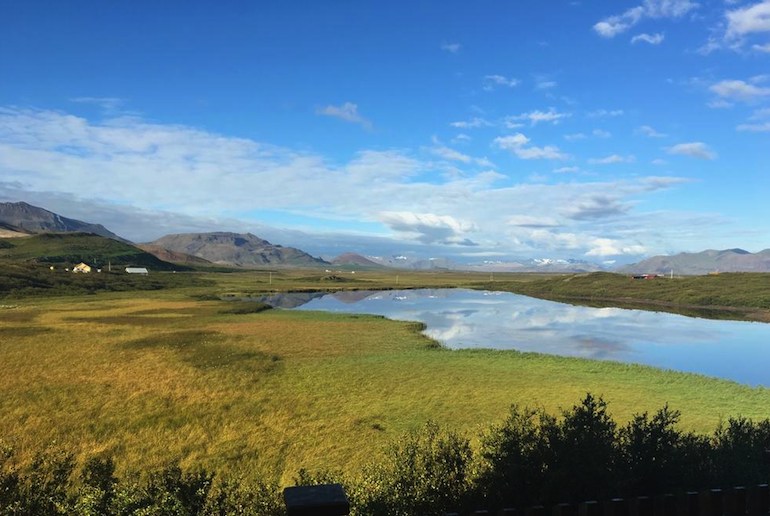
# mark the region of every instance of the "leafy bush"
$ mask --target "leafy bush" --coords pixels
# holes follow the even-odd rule
[[[439,515],[462,506],[468,490],[472,452],[468,440],[454,433],[443,430],[435,423],[429,422],[420,431],[409,434],[388,449],[384,461],[369,466],[364,473],[363,477],[350,494],[356,508],[356,514],[375,516],[379,515],[406,516],[415,514],[430,515]]]

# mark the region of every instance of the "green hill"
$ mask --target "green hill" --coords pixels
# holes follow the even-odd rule
[[[108,238],[88,233],[45,233],[28,237],[0,239],[0,261],[68,267],[84,262],[95,268],[112,269],[128,267],[145,267],[152,271],[190,270],[189,268],[176,264],[170,264],[134,246]]]

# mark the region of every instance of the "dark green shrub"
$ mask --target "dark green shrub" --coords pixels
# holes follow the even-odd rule
[[[437,424],[429,422],[421,430],[410,434],[389,448],[384,461],[367,467],[362,479],[349,494],[358,514],[376,516],[405,516],[417,514],[426,515],[439,515],[462,506],[469,487],[469,468],[472,454],[468,440],[452,432],[441,430]]]

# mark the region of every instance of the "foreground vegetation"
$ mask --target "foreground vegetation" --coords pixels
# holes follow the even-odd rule
[[[185,469],[199,467],[288,483],[300,469],[338,468],[346,472],[356,471],[385,443],[432,420],[460,432],[470,432],[503,419],[510,404],[535,405],[553,413],[589,390],[613,400],[612,415],[623,423],[638,411],[652,411],[666,403],[683,408],[682,428],[709,433],[721,421],[736,415],[759,419],[770,416],[770,391],[715,379],[640,366],[507,351],[479,350],[451,351],[420,335],[421,325],[369,316],[265,310],[252,304],[206,300],[246,284],[243,276],[226,275],[218,288],[192,286],[154,291],[106,292],[86,297],[19,298],[0,309],[0,434],[17,450],[16,459],[28,465],[43,443],[58,442],[74,454],[79,463],[96,454],[114,455],[120,473],[155,469],[175,460]],[[271,277],[250,275],[257,288],[269,288]],[[291,278],[294,285],[311,284],[311,279]]]
[[[607,412],[607,403],[588,394],[582,401],[557,417],[544,411],[513,406],[504,421],[483,430],[476,448],[465,436],[431,422],[391,443],[383,455],[367,463],[356,474],[300,472],[295,481],[301,484],[343,482],[350,499],[354,515],[376,516],[442,515],[448,511],[530,506],[681,492],[761,483],[769,477],[770,465],[765,457],[770,443],[770,419],[755,423],[745,419],[730,419],[709,436],[682,431],[677,424],[679,413],[664,406],[652,414],[640,413],[621,426]],[[264,516],[284,514],[278,485],[268,481],[227,476],[221,478],[205,470],[184,471],[175,463],[137,477],[117,477],[111,456],[91,456],[76,475],[75,457],[62,448],[39,453],[28,468],[17,468],[12,449],[0,449],[0,514],[101,515],[156,514],[182,515],[249,514]]]
[[[411,514],[404,500],[449,504],[501,504],[513,484],[539,478],[543,485],[518,487],[542,500],[590,494],[592,490],[553,491],[554,481],[534,476],[538,468],[565,473],[581,455],[570,455],[570,425],[587,403],[562,411],[589,391],[612,401],[610,406],[594,401],[590,419],[604,424],[604,455],[613,492],[628,493],[636,477],[621,476],[632,458],[626,447],[631,441],[671,447],[668,462],[687,465],[685,470],[642,477],[701,484],[744,481],[725,472],[731,460],[755,460],[761,446],[769,447],[770,390],[706,377],[640,366],[508,351],[445,349],[423,336],[417,323],[390,321],[379,317],[276,310],[257,303],[236,301],[269,292],[434,287],[490,288],[591,303],[618,297],[689,306],[704,303],[752,314],[766,313],[767,275],[725,275],[709,278],[642,281],[606,274],[555,276],[373,270],[266,270],[238,272],[152,273],[142,277],[114,274],[74,275],[18,264],[7,266],[0,282],[0,436],[6,451],[0,453],[0,495],[20,513],[56,513],[28,507],[59,507],[60,513],[149,514],[158,512],[177,513],[234,513],[281,514],[280,486],[302,481],[336,480],[344,482],[360,514]],[[768,475],[751,461],[734,470]],[[681,409],[683,415],[661,410],[666,404]],[[571,485],[559,476],[558,485]]]

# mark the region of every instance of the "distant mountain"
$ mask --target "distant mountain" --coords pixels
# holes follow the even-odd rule
[[[457,264],[450,260],[445,258],[424,258],[400,255],[382,257],[369,257],[370,260],[377,264],[384,266],[402,269],[425,270],[441,269],[442,270],[451,270],[460,268]]]
[[[682,253],[671,256],[654,256],[638,263],[621,268],[620,272],[639,274],[647,273],[662,274],[668,274],[673,270],[674,274],[681,275],[692,275],[707,274],[713,272],[770,272],[770,248],[757,253],[751,253],[742,249],[728,249],[726,250],[708,250],[697,253]]]
[[[331,265],[326,261],[314,257],[298,249],[273,244],[250,233],[244,234],[225,232],[213,232],[211,233],[194,233],[167,235],[148,244],[156,246],[172,251],[189,254],[219,264],[241,266],[285,265],[290,266],[309,266],[313,267]]]
[[[89,233],[120,241],[126,244],[130,242],[109,231],[102,225],[88,223],[62,216],[42,208],[31,205],[25,202],[1,202],[0,207],[0,222],[7,229],[21,233],[31,233],[36,234],[50,232],[74,232]]]
[[[359,254],[353,253],[345,253],[331,260],[331,264],[338,266],[348,266],[371,267],[383,267],[383,265],[375,262]]]
[[[132,245],[109,238],[89,233],[65,232],[67,233],[44,233],[30,236],[26,238],[10,238],[0,240],[0,261],[21,262],[48,264],[65,267],[84,262],[96,268],[106,269],[110,267],[114,270],[129,266],[147,267],[151,271],[184,270],[188,267],[168,263]]]
[[[167,262],[177,263],[189,265],[214,265],[210,261],[190,254],[174,251],[152,244],[139,244],[135,246],[155,256],[160,259]]]
[[[605,270],[606,268],[596,263],[581,260],[571,259],[558,259],[542,258],[540,259],[531,259],[511,261],[488,261],[481,264],[475,264],[465,267],[466,270],[481,272],[530,272],[553,273],[569,273],[596,272]]]

